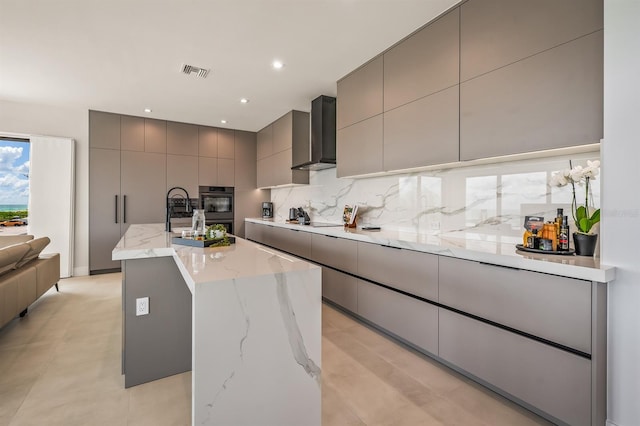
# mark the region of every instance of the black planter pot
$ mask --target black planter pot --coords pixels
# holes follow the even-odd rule
[[[598,236],[597,234],[586,234],[575,232],[573,234],[574,246],[576,255],[585,256],[593,256],[594,254]]]

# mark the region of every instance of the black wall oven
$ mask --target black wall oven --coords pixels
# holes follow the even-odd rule
[[[234,207],[234,187],[204,186],[200,186],[199,190],[200,208],[204,209],[206,222],[207,226],[214,224],[221,224],[226,227],[228,233],[233,233]]]

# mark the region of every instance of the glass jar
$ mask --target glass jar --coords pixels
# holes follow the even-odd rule
[[[206,226],[205,223],[205,213],[204,209],[194,209],[192,220],[192,231],[197,232],[204,236]]]

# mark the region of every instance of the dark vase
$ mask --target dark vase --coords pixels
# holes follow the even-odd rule
[[[598,234],[586,234],[575,232],[573,234],[574,246],[576,255],[585,256],[592,256],[594,255]]]

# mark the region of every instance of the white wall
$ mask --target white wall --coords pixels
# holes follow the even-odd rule
[[[74,275],[88,275],[88,109],[69,108],[12,102],[0,100],[0,132],[18,133],[28,135],[37,135],[56,136],[70,138],[76,140],[76,186],[74,243],[75,247],[74,262]],[[54,167],[51,173],[56,173]]]
[[[608,423],[623,426],[640,426],[640,257],[638,249],[640,238],[640,196],[637,188],[640,181],[640,122],[638,115],[640,108],[640,0],[605,0],[604,85],[604,137],[602,145],[603,172],[602,193],[603,211],[602,215],[601,238],[602,262],[617,267],[617,279],[609,286],[608,299],[609,330],[608,335]]]

